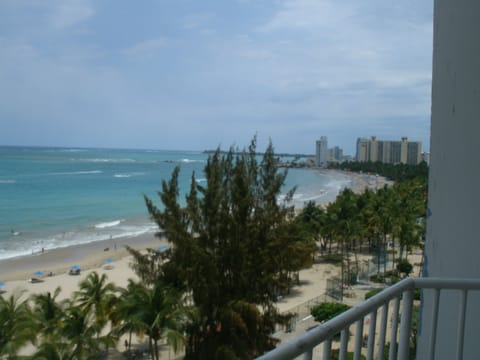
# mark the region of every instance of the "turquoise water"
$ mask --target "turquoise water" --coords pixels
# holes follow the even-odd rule
[[[0,147],[0,259],[29,254],[36,251],[126,236],[132,236],[156,231],[156,226],[149,220],[143,199],[143,193],[156,200],[162,179],[169,179],[174,166],[180,165],[180,187],[183,193],[188,190],[192,172],[196,173],[197,181],[203,182],[203,169],[208,155],[200,152],[170,151],[55,148],[25,147]],[[323,171],[290,168],[284,191],[297,186],[294,202],[295,207],[301,207],[305,201],[313,200],[319,203],[333,200],[340,189],[351,184],[351,179],[345,175]]]

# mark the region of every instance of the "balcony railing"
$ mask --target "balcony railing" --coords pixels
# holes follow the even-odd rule
[[[407,278],[384,290],[378,294],[334,318],[324,323],[287,343],[281,345],[270,352],[256,359],[259,360],[281,360],[294,359],[303,354],[303,359],[308,360],[313,358],[314,349],[323,343],[323,352],[320,356],[325,360],[330,359],[334,337],[340,333],[339,354],[339,359],[347,359],[347,352],[354,352],[353,360],[361,360],[362,346],[366,346],[366,359],[390,359],[407,360],[410,356],[410,342],[412,334],[412,312],[415,289],[422,289],[433,292],[433,307],[422,311],[432,311],[432,320],[431,329],[424,329],[430,331],[429,352],[429,359],[435,359],[435,349],[440,299],[441,292],[445,290],[455,290],[460,293],[460,302],[458,314],[458,325],[456,337],[456,359],[461,360],[463,356],[463,344],[468,291],[480,291],[480,280],[428,278]],[[350,328],[355,323],[354,334],[354,343],[349,346]],[[364,333],[364,322],[368,319],[368,332]],[[380,323],[377,325],[377,316],[380,312]],[[389,341],[388,354],[386,345]],[[389,308],[393,302],[393,309]]]

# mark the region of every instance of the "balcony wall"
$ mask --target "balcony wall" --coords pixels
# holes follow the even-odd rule
[[[425,276],[438,277],[480,278],[480,169],[478,157],[480,150],[480,0],[435,0],[434,19],[434,41],[432,95],[431,160],[429,187],[429,216],[427,222],[427,230]],[[439,337],[436,343],[435,359],[456,359],[455,335],[457,330],[457,319],[460,297],[454,294],[442,300],[449,310],[441,312],[439,318]],[[480,297],[477,293],[468,297],[466,319],[464,359],[478,359],[478,334],[480,334]],[[431,309],[432,297],[427,295],[423,304],[418,359],[426,358],[429,337],[428,330],[432,321]]]

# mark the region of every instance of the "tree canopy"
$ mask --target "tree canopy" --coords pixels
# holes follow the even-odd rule
[[[256,139],[253,139],[248,149],[238,154],[232,148],[227,154],[218,150],[210,156],[205,167],[206,186],[200,186],[192,174],[190,191],[186,197],[186,207],[180,205],[178,180],[179,168],[175,169],[170,180],[162,182],[162,190],[159,194],[163,207],[157,207],[150,198],[145,198],[148,210],[173,246],[167,262],[163,266],[161,274],[167,282],[189,294],[198,313],[196,321],[187,328],[187,358],[249,359],[273,347],[276,341],[271,337],[275,323],[285,321],[276,310],[275,303],[279,295],[288,290],[292,274],[309,262],[316,247],[312,237],[301,236],[292,221],[293,209],[287,205],[294,191],[289,192],[283,202],[278,201],[286,175],[285,171],[279,172],[271,143],[261,159],[256,155]]]

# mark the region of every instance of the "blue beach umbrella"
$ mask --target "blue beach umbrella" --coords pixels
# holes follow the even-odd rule
[[[42,271],[38,271],[34,272],[34,275],[39,276],[43,276],[44,274],[44,272]]]
[[[158,251],[162,252],[165,251],[166,251],[170,249],[170,246],[166,245],[161,245],[163,246],[159,246],[154,249]]]
[[[75,270],[80,270],[80,266],[76,265],[72,265],[70,268],[70,269]]]
[[[0,281],[0,287],[2,287],[6,285],[6,283],[2,281]]]
[[[112,263],[113,261],[113,259],[112,258],[108,258],[103,261],[106,263]]]

